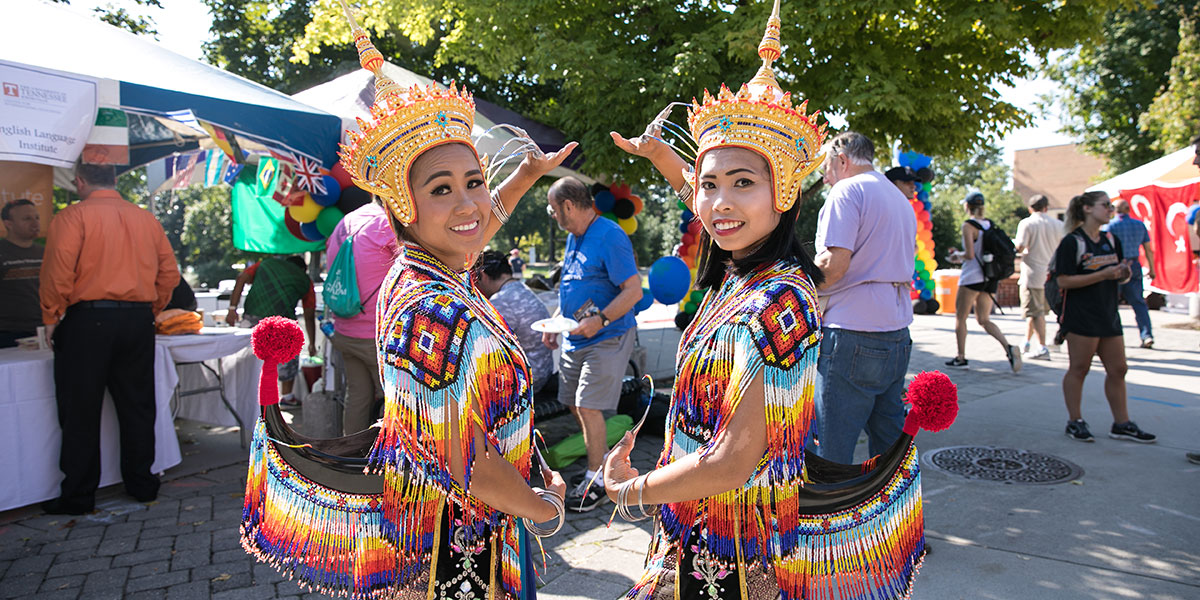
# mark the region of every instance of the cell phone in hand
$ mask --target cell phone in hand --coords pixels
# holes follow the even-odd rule
[[[592,300],[588,299],[580,308],[573,313],[575,321],[580,322],[585,318],[593,314],[598,311]]]

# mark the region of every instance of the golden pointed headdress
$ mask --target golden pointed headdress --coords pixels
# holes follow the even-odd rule
[[[456,89],[453,81],[448,89],[440,89],[434,84],[424,87],[417,85],[404,89],[382,72],[384,60],[367,35],[357,24],[344,0],[342,5],[351,26],[361,65],[375,75],[375,103],[371,108],[371,121],[357,119],[360,131],[349,133],[349,143],[341,146],[340,156],[355,185],[380,196],[396,219],[406,226],[416,219],[416,209],[409,181],[409,170],[414,160],[426,150],[445,143],[456,142],[464,143],[476,152],[471,136],[474,125],[475,104],[472,95],[464,89]]]
[[[771,169],[774,183],[774,207],[779,212],[786,212],[794,205],[804,178],[821,165],[825,157],[820,151],[825,139],[826,124],[816,124],[819,111],[806,115],[807,100],[793,108],[790,94],[781,90],[770,65],[781,56],[779,0],[776,0],[757,54],[764,61],[755,76],[735,94],[723,85],[715,98],[705,89],[702,103],[694,100],[688,112],[688,124],[697,145],[695,172],[699,171],[700,161],[707,150],[723,147],[742,147],[757,152],[766,159]]]

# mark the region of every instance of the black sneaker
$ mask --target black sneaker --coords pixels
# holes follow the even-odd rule
[[[1067,437],[1076,441],[1083,442],[1094,442],[1094,437],[1090,432],[1085,421],[1081,419],[1080,420],[1068,421],[1065,432]]]
[[[582,513],[591,511],[610,499],[607,495],[603,486],[597,485],[588,485],[589,482],[584,481],[569,492],[565,500],[566,508],[569,511]]]
[[[968,360],[956,357],[951,360],[944,363],[947,367],[961,368],[968,368]]]
[[[1008,345],[1006,350],[1007,358],[1011,368],[1014,373],[1019,373],[1023,365],[1020,351],[1018,347],[1014,345]]]
[[[1156,436],[1143,431],[1133,422],[1130,421],[1123,424],[1118,424],[1114,423],[1109,434],[1110,438],[1131,441],[1139,443],[1155,443]]]
[[[1200,452],[1189,452],[1185,454],[1188,461],[1194,464],[1200,464]]]

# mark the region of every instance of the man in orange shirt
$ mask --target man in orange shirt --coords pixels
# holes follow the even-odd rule
[[[74,183],[82,201],[59,212],[50,224],[40,278],[40,300],[43,320],[55,354],[54,374],[59,422],[62,430],[60,468],[64,474],[59,497],[42,505],[50,514],[84,514],[94,510],[94,496],[100,480],[100,418],[105,388],[111,393],[119,421],[122,478],[127,492],[142,503],[156,499],[160,481],[151,471],[155,453],[154,316],[165,306],[180,277],[175,258],[161,225],[151,213],[125,200],[115,189],[115,172],[111,166],[77,165]]]

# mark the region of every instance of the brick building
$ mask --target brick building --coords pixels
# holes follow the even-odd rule
[[[1014,151],[1013,188],[1023,201],[1036,194],[1045,194],[1050,202],[1049,213],[1060,218],[1071,198],[1095,184],[1106,168],[1106,161],[1084,153],[1075,143]]]

